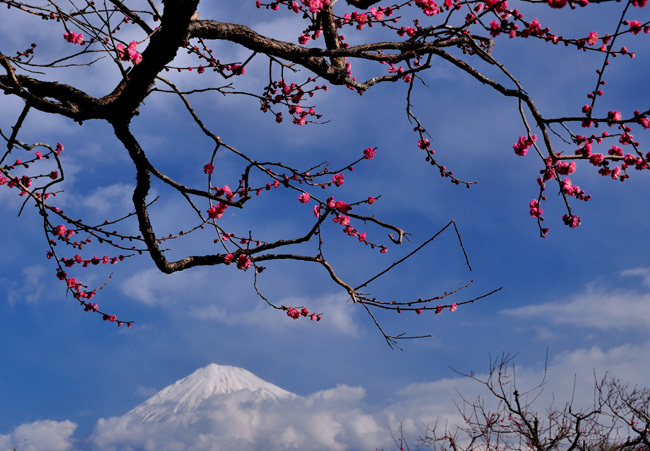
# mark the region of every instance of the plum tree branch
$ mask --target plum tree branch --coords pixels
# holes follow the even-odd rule
[[[286,119],[298,126],[328,123],[316,100],[328,90],[328,83],[362,93],[380,84],[406,83],[406,118],[425,161],[456,185],[473,185],[445,166],[431,145],[436,135],[427,130],[428,119],[416,113],[419,84],[437,86],[425,74],[445,63],[504,97],[516,99],[524,132],[512,149],[521,157],[533,146],[542,164],[537,181],[540,193],[528,206],[544,237],[540,203],[546,200],[546,182],[556,184],[563,203],[563,223],[576,228],[581,220],[572,213],[572,198],[585,201],[590,197],[563,176],[573,173],[578,162],[596,166],[599,174],[625,181],[628,168],[649,169],[647,157],[632,134],[632,127],[650,128],[647,106],[624,116],[619,111],[595,112],[604,71],[614,56],[633,55],[630,51],[611,47],[621,35],[636,36],[650,25],[625,19],[632,2],[623,5],[613,36],[561,38],[505,2],[449,1],[439,4],[409,0],[390,6],[376,0],[349,0],[345,2],[285,1],[242,3],[241,8],[265,8],[272,14],[284,9],[300,23],[293,38],[276,39],[245,20],[218,21],[216,16],[198,20],[199,0],[162,0],[162,14],[153,0],[141,3],[137,10],[122,0],[109,0],[99,7],[91,1],[37,6],[12,0],[0,0],[9,12],[40,21],[66,42],[64,50],[50,45],[41,57],[37,43],[17,51],[4,41],[0,46],[0,91],[24,102],[1,134],[8,148],[0,161],[0,186],[6,185],[40,207],[46,236],[78,250],[88,242],[72,240],[72,233],[83,231],[96,239],[106,234],[106,243],[123,250],[122,239],[141,241],[159,269],[167,274],[198,266],[231,265],[255,272],[254,290],[270,303],[258,290],[257,277],[264,269],[259,263],[278,259],[319,263],[335,283],[366,309],[450,310],[495,292],[444,306],[432,303],[457,292],[463,287],[427,299],[388,301],[358,291],[411,258],[453,224],[468,269],[469,260],[455,222],[451,221],[428,240],[355,288],[326,260],[325,222],[370,251],[388,252],[387,247],[373,237],[373,230],[387,231],[396,246],[411,238],[406,228],[367,211],[378,198],[357,194],[351,201],[340,187],[356,165],[372,160],[378,147],[348,149],[353,156],[337,170],[329,169],[329,156],[305,164],[302,153],[295,162],[256,153],[258,149],[218,136],[230,129],[221,122],[210,122],[215,102],[203,103],[189,97],[215,93],[245,96],[259,101],[260,109],[281,124]],[[25,125],[39,112],[61,116],[83,124],[90,120],[106,121],[130,158],[137,175],[132,197],[135,212],[121,218],[136,217],[141,237],[104,230],[101,226],[65,215],[46,202],[53,184],[63,183],[62,145],[24,144]],[[500,35],[516,43],[528,38],[604,55],[590,103],[581,108],[584,114],[544,115],[505,58],[498,59],[495,47]],[[150,118],[160,100],[171,94],[179,102],[183,125],[213,142],[207,150],[198,144],[187,159],[206,175],[196,183],[179,168],[167,168],[152,157],[166,148],[167,136],[146,153],[135,135],[140,115]],[[163,235],[148,216],[155,207],[147,199],[155,182],[190,204],[193,223],[183,231]],[[264,224],[238,225],[238,232],[225,214],[242,216],[255,209],[254,204],[270,210],[271,220],[300,221],[296,232],[270,238]],[[173,261],[161,244],[188,234],[209,236],[221,251],[189,252]],[[84,262],[58,255],[51,245],[58,269],[57,275],[88,308],[82,285],[62,270]],[[117,75],[92,91],[79,81],[94,69]],[[578,130],[604,124],[616,132],[582,136]],[[521,418],[530,435],[540,435],[533,419]],[[612,140],[619,141],[602,154],[590,148]],[[553,0],[538,7],[563,7],[570,0]],[[293,216],[292,207],[307,204],[306,215]],[[389,344],[407,335],[389,335],[377,324]],[[353,39],[344,39],[343,30],[350,29]],[[57,165],[46,166],[52,157]],[[49,167],[37,174],[36,167]],[[249,124],[248,134],[257,131]],[[543,138],[538,144],[536,130]]]

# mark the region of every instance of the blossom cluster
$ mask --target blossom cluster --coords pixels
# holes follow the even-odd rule
[[[526,136],[520,136],[517,142],[513,145],[514,153],[520,156],[524,156],[527,154],[528,150],[533,144],[537,139],[537,135],[531,135],[530,137]]]
[[[543,213],[543,211],[538,200],[537,199],[533,199],[530,203],[529,205],[530,209],[530,215],[535,218],[540,218]]]
[[[415,4],[421,8],[424,14],[428,16],[432,16],[440,12],[439,8],[435,0],[415,0]],[[450,6],[454,3],[449,0],[444,1],[449,4],[445,6]]]
[[[330,1],[328,0],[301,0],[303,4],[309,8],[309,11],[313,13],[317,13],[321,11],[324,6],[330,3]]]
[[[236,265],[238,269],[245,270],[249,269],[252,263],[251,259],[250,259],[249,255],[245,254],[240,254],[236,260]],[[235,257],[231,252],[224,257],[224,263],[229,266],[235,259]]]
[[[370,160],[372,160],[376,154],[376,150],[370,146],[363,151],[364,153],[364,158]]]
[[[207,211],[209,218],[214,219],[220,219],[225,211],[229,206],[227,203],[219,201],[216,205],[211,206]],[[228,185],[224,185],[223,188],[213,188],[219,195],[224,195],[229,202],[236,195],[231,190]],[[205,173],[210,173],[213,169],[212,165],[209,164],[204,167]]]
[[[317,321],[321,321],[322,314],[311,313],[305,308],[297,309],[299,308],[282,306],[281,308],[286,311],[287,316],[294,319],[298,319],[302,317],[305,317],[309,316],[312,321],[316,320]]]
[[[124,61],[129,61],[135,65],[142,63],[142,55],[137,52],[137,47],[138,43],[136,41],[132,41],[126,48],[123,44],[119,43],[116,46],[117,53],[119,58]]]
[[[288,83],[283,80],[273,81],[266,86],[262,100],[261,110],[264,112],[272,112],[275,116],[276,123],[282,123],[284,119],[282,112],[275,112],[272,106],[281,104],[287,107],[289,113],[293,119],[293,124],[302,126],[321,118],[322,116],[316,113],[315,107],[304,105],[305,96],[312,97],[317,90],[328,91],[327,85],[316,85],[310,89],[306,89],[306,85],[316,81],[310,77],[305,84],[299,85],[295,83]]]
[[[587,136],[577,135],[572,138],[579,147],[574,151],[575,157],[558,154],[551,155],[545,159],[545,168],[542,172],[542,177],[538,177],[537,181],[542,192],[546,189],[546,181],[554,178],[558,181],[561,193],[566,196],[574,197],[579,200],[587,201],[592,198],[566,176],[563,180],[558,177],[573,174],[577,168],[576,161],[567,161],[568,158],[574,159],[585,159],[598,168],[598,174],[617,180],[623,181],[630,177],[626,170],[632,167],[638,170],[649,169],[650,151],[644,155],[638,150],[639,144],[631,133],[632,129],[628,124],[630,120],[624,120],[620,111],[609,110],[605,119],[596,119],[592,117],[593,111],[593,105],[584,105],[581,110],[587,117],[582,124],[586,129],[596,123],[605,123],[610,127],[616,127],[620,130],[620,134],[611,134],[606,130],[597,135]],[[517,143],[513,146],[517,154],[524,155],[532,143],[525,137],[520,137]],[[578,227],[582,220],[570,211],[563,216],[563,222],[572,228]],[[645,129],[650,128],[650,118],[635,110],[633,120]],[[611,145],[606,153],[594,152],[594,144],[600,145],[606,140],[617,139],[619,145]],[[530,203],[530,216],[542,220],[538,199]],[[631,151],[626,153],[623,149],[624,146],[632,146]],[[549,229],[541,229],[543,237]],[[612,168],[611,162],[621,162]],[[547,199],[540,194],[540,199]]]
[[[71,32],[67,32],[63,34],[64,39],[66,39],[69,43],[83,45],[84,43],[84,37],[82,33]]]

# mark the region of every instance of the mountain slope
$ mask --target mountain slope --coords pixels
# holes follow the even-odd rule
[[[128,414],[138,418],[142,423],[164,422],[176,415],[196,409],[206,400],[222,396],[237,397],[243,401],[253,402],[294,397],[295,395],[263,380],[248,371],[237,367],[212,364],[197,370],[188,376],[163,389],[143,403],[131,410]]]

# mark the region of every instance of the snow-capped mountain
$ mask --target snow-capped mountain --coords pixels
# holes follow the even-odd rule
[[[243,402],[254,402],[277,400],[297,396],[263,380],[246,370],[238,367],[211,364],[203,368],[197,370],[188,376],[163,389],[143,403],[131,410],[129,414],[144,423],[163,422],[177,415],[197,409],[203,403],[207,401],[225,397]]]
[[[390,416],[382,412],[371,413],[364,410],[363,399],[366,393],[363,388],[342,385],[305,396],[298,396],[267,382],[240,368],[211,364],[172,384],[129,412],[121,416],[99,419],[92,434],[80,441],[78,450],[109,451],[128,449],[132,450],[251,451],[279,451],[366,450],[390,447],[393,440],[390,435]]]

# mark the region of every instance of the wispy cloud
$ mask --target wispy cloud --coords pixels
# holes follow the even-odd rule
[[[44,293],[48,291],[46,286],[50,285],[50,279],[45,267],[40,265],[34,265],[23,268],[19,278],[8,279],[0,278],[0,282],[6,290],[8,302],[13,305],[19,303],[35,303],[39,301],[44,297]]]
[[[650,287],[650,268],[646,267],[638,267],[632,268],[621,272],[621,277],[640,277],[642,280],[642,282],[646,287]]]
[[[575,295],[545,303],[530,305],[502,311],[503,314],[521,319],[534,319],[538,322],[565,325],[574,325],[587,328],[595,328],[601,330],[615,330],[626,331],[632,329],[646,330],[650,325],[650,293],[622,289],[610,290],[590,284],[580,293]],[[636,268],[622,273],[623,276],[642,276],[645,285],[650,287],[650,270],[646,268]]]
[[[115,211],[125,213],[133,209],[132,198],[134,187],[123,183],[120,183],[98,188],[88,195],[82,198],[80,202],[85,207],[94,210],[98,213],[104,215],[109,215],[113,217]]]

